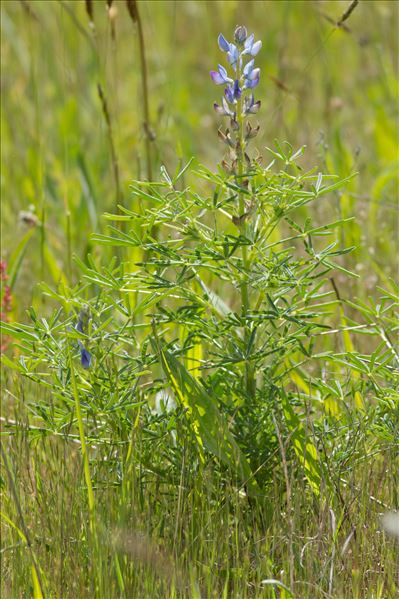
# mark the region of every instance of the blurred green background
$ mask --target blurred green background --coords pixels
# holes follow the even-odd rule
[[[308,147],[301,165],[344,176],[357,171],[359,176],[331,201],[311,209],[317,223],[332,217],[356,216],[356,221],[343,227],[341,243],[358,248],[346,258],[347,265],[363,276],[355,292],[373,296],[377,284],[389,285],[389,277],[395,275],[397,247],[398,147],[398,2],[390,0],[361,1],[341,28],[334,26],[351,3],[346,1],[229,1],[138,1],[148,69],[150,119],[155,138],[151,143],[154,164],[153,177],[158,180],[161,163],[172,171],[192,156],[214,169],[224,153],[215,133],[221,121],[211,108],[223,91],[212,84],[208,72],[225,58],[216,45],[219,31],[230,39],[236,24],[244,24],[264,45],[256,60],[263,72],[255,96],[263,101],[258,117],[262,132],[255,142],[266,164],[269,160],[265,146],[273,146],[273,139],[287,140],[295,147],[304,144]],[[113,2],[110,13],[105,0],[92,2],[95,26],[91,26],[84,1],[7,1],[2,3],[2,258],[9,262],[14,290],[14,318],[21,317],[26,306],[42,297],[34,284],[41,279],[54,284],[77,279],[72,254],[84,255],[90,249],[90,232],[104,228],[101,212],[115,210],[115,187],[108,130],[97,89],[98,82],[103,88],[113,129],[113,140],[119,167],[123,203],[130,207],[129,182],[145,176],[145,149],[138,25],[131,19],[124,1]]]

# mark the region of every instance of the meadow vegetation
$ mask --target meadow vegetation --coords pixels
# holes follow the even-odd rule
[[[2,172],[1,323],[2,327],[1,500],[1,597],[191,598],[352,598],[387,599],[398,596],[399,572],[396,512],[399,508],[398,255],[398,3],[387,1],[163,1],[25,2],[2,2]]]

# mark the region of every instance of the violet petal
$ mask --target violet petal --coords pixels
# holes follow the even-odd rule
[[[260,50],[262,46],[262,42],[260,40],[258,41],[252,45],[252,47],[250,53],[252,56],[256,56]]]
[[[218,44],[220,49],[224,52],[228,52],[230,49],[230,45],[227,41],[222,34],[219,34],[218,39]]]
[[[219,72],[215,71],[210,71],[210,75],[213,81],[216,85],[220,85],[225,83],[225,81],[223,77],[221,76]]]

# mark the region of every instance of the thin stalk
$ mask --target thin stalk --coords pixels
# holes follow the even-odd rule
[[[243,106],[242,96],[237,102],[237,112],[236,119],[238,126],[237,139],[238,137],[237,160],[237,182],[240,188],[242,187],[245,161],[245,146],[244,129]],[[245,278],[241,284],[241,294],[242,314],[245,321],[244,330],[244,340],[248,348],[249,346],[251,331],[246,322],[247,317],[250,307],[248,285]],[[247,357],[245,372],[245,384],[248,395],[253,396],[255,393],[255,380],[253,367]],[[246,220],[243,216],[245,213],[245,204],[244,195],[241,190],[239,193],[239,212],[240,232],[243,237],[247,237],[247,227]],[[245,243],[242,247],[242,256],[244,275],[245,277],[250,265],[247,246]],[[236,76],[239,81],[241,74],[239,62],[237,62]]]
[[[150,130],[149,102],[148,83],[148,77],[145,50],[144,38],[141,20],[139,13],[137,10],[137,21],[139,37],[140,58],[143,94],[144,127],[146,152],[147,170],[147,177],[148,181],[152,181],[152,166]]]
[[[139,47],[140,65],[142,85],[143,109],[143,114],[144,120],[143,124],[145,139],[145,143],[147,170],[147,177],[148,181],[152,181],[152,164],[151,141],[152,136],[150,124],[149,103],[148,80],[148,74],[145,50],[145,44],[142,23],[138,7],[138,4],[136,0],[127,0],[127,7],[132,20],[137,26],[139,42]]]
[[[293,549],[294,531],[294,523],[293,510],[292,493],[285,449],[281,433],[274,414],[272,414],[272,418],[277,436],[282,462],[283,470],[286,486],[286,500],[288,520],[289,536],[288,550],[289,554],[289,566],[290,586],[293,590],[295,581],[295,573],[294,569],[295,565],[295,558]]]
[[[244,172],[244,163],[245,159],[244,148],[244,139],[243,130],[244,126],[242,114],[242,100],[239,99],[237,108],[238,112],[237,117],[237,122],[239,127],[238,134],[239,143],[237,161],[238,184],[241,188]],[[249,298],[247,281],[243,280],[241,287],[242,309],[244,317],[247,315],[249,307]],[[244,195],[241,190],[239,193],[239,217],[243,216],[245,212],[245,204]],[[246,243],[242,247],[242,256],[244,269],[246,272],[248,265],[248,256]],[[247,229],[245,218],[240,218],[240,232],[245,238]]]
[[[72,237],[71,218],[71,214],[68,203],[68,200],[66,200],[66,206],[65,210],[66,220],[66,226],[67,248],[67,259],[66,257],[67,264],[67,268],[68,280],[72,282],[72,256],[73,252],[72,247]]]
[[[111,155],[111,156],[115,187],[115,207],[116,213],[120,213],[119,206],[122,200],[119,172],[119,166],[117,154],[115,148],[112,123],[107,101],[102,87],[100,83],[97,84],[98,93],[101,103],[103,113],[106,123]]]
[[[97,535],[95,501],[93,487],[90,472],[89,458],[87,449],[84,426],[81,408],[79,393],[77,386],[72,354],[68,343],[68,358],[70,368],[72,392],[75,400],[75,410],[79,433],[83,465],[83,469],[87,492],[87,500],[89,512],[89,528],[95,552],[96,558],[92,560],[94,565],[99,559],[101,561]],[[100,596],[98,593],[101,587],[100,574],[98,574],[98,578],[96,582],[96,596]],[[101,564],[97,564],[96,573],[101,572]]]
[[[69,351],[71,378],[72,390],[75,402],[76,419],[77,419],[82,456],[84,475],[87,489],[87,493],[90,521],[90,529],[95,537],[95,523],[94,519],[95,509],[95,503],[92,483],[90,473],[89,461],[85,436],[84,427],[81,409],[79,394],[77,387],[74,369],[70,349]]]

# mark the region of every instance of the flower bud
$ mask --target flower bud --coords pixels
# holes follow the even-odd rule
[[[235,117],[235,116],[231,118],[230,123],[233,131],[237,131],[239,130],[239,126],[237,121]]]
[[[237,26],[234,33],[234,39],[236,43],[242,45],[245,41],[247,37],[247,31],[245,27],[246,26]]]

